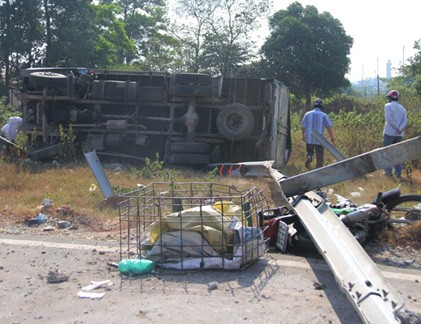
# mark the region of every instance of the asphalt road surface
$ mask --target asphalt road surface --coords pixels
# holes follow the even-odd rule
[[[119,323],[142,322],[165,323],[252,323],[361,323],[358,314],[337,285],[329,268],[323,259],[300,257],[278,253],[268,253],[245,269],[233,271],[160,271],[131,279],[120,276],[118,270],[106,263],[119,261],[119,246],[114,242],[95,242],[78,238],[36,237],[0,235],[0,323]],[[402,296],[408,309],[421,314],[421,271],[379,266],[385,277]],[[101,298],[77,296],[83,287],[90,285],[92,281],[109,283],[104,287],[92,290],[95,294],[103,293]],[[62,282],[50,283],[51,273],[55,273]]]

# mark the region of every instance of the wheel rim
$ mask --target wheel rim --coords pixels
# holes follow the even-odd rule
[[[234,132],[235,132],[244,127],[244,117],[237,113],[232,113],[228,115],[226,119],[226,124],[227,128]]]

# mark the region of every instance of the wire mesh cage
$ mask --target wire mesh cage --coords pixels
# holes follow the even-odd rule
[[[120,240],[120,258],[145,258],[155,262],[158,268],[179,269],[240,269],[256,260],[266,252],[266,243],[258,215],[260,211],[268,208],[268,203],[261,190],[255,187],[245,190],[239,190],[232,186],[206,182],[154,182],[140,189],[124,195],[127,199],[119,204]]]

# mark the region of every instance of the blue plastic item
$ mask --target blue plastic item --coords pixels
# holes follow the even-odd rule
[[[38,222],[39,224],[43,224],[47,222],[47,220],[44,214],[40,213],[39,213],[37,217]]]

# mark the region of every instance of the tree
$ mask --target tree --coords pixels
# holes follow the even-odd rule
[[[191,0],[177,0],[175,10],[178,18],[180,17],[172,27],[172,32],[179,40],[183,49],[184,55],[184,60],[183,64],[186,70],[195,73],[199,72],[202,68],[200,61],[205,34],[209,27],[209,23],[213,20],[213,16],[218,5],[218,1],[200,0],[195,1]]]
[[[415,83],[414,85],[417,93],[421,96],[421,38],[420,40],[414,42],[414,49],[418,50],[418,51],[414,56],[409,59],[409,65],[405,66],[404,69],[406,73],[414,79]]]
[[[1,49],[0,47],[1,55],[1,63],[5,65],[5,74],[6,96],[7,94],[7,88],[9,84],[10,80],[9,81],[10,73],[10,63],[11,43],[11,39],[8,37],[12,35],[11,30],[11,18],[10,20],[11,12],[11,7],[10,0],[6,0],[0,8],[1,9],[0,14],[1,14],[0,27],[0,31]]]
[[[127,63],[125,61],[125,55],[130,55],[136,52],[133,41],[129,39],[126,32],[124,22],[117,17],[121,13],[121,9],[118,5],[111,3],[105,4],[92,5],[95,14],[94,17],[94,26],[95,40],[93,44],[94,54],[93,63],[99,67],[109,67],[112,65]]]
[[[106,5],[114,4],[118,10],[117,17],[124,27],[125,32],[129,40],[133,43],[134,51],[128,51],[122,47],[118,55],[123,58],[124,63],[129,64],[133,64],[138,67],[153,70],[161,70],[166,68],[174,62],[173,56],[177,56],[178,41],[168,33],[167,28],[168,23],[166,6],[164,0],[103,0],[99,2]]]
[[[42,56],[42,48],[44,41],[44,31],[42,21],[42,3],[38,0],[18,0],[14,2],[15,4],[15,15],[13,19],[14,37],[15,44],[14,53],[12,53],[12,68],[17,70],[23,66],[31,66],[38,63]]]
[[[265,17],[270,7],[270,0],[178,0],[179,7],[178,12],[184,16],[185,24],[178,23],[178,37],[183,40],[183,44],[190,55],[190,69],[196,72],[200,71],[208,71],[226,76],[235,75],[238,67],[248,61],[255,46],[250,35],[259,27],[261,22]]]
[[[399,70],[399,75],[389,80],[386,80],[388,89],[394,89],[398,90],[404,99],[411,98],[415,98],[417,95],[421,97],[421,40],[419,40],[414,42],[414,49],[419,51],[412,57],[408,59],[408,64],[402,66]]]
[[[49,66],[88,66],[92,61],[94,51],[92,45],[95,39],[93,24],[94,18],[94,12],[91,7],[91,0],[75,0],[71,1],[63,0],[44,0],[45,34],[45,41],[46,45],[44,65]]]
[[[293,2],[287,9],[276,12],[270,19],[271,34],[261,49],[265,59],[266,69],[273,72],[273,76],[287,84],[295,95],[305,98],[308,107],[311,103],[311,97],[314,93],[320,96],[327,96],[337,89],[349,85],[349,81],[344,77],[348,71],[350,61],[348,57],[354,40],[346,34],[340,21],[334,18],[327,12],[320,14],[314,5],[303,8],[299,2]]]
[[[42,42],[43,35],[41,31],[41,26],[39,18],[41,15],[41,3],[37,0],[9,0],[0,2],[0,67],[4,68],[4,90],[1,91],[1,95],[8,95],[9,84],[11,79],[22,65],[29,65],[36,59],[37,55],[35,48]]]

